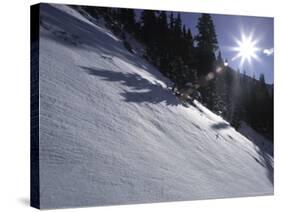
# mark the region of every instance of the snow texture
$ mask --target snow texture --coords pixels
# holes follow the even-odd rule
[[[102,20],[88,19],[76,10],[68,6],[52,4],[41,4],[40,39],[40,185],[40,208],[56,208],[175,201],[262,195],[273,195],[273,146],[244,123],[241,130],[248,138],[239,133],[220,117],[214,114],[198,102],[184,106],[179,101],[171,92],[171,82],[137,53],[139,49],[134,49],[132,54],[124,47],[123,41],[106,28]],[[137,42],[130,38],[133,47],[137,46]]]

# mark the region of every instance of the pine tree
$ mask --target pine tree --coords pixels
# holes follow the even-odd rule
[[[176,38],[179,39],[181,38],[182,30],[182,23],[180,13],[178,13],[176,20],[175,18],[174,26],[174,30]]]
[[[187,33],[185,40],[186,40],[186,46],[185,44],[186,52],[186,57],[188,66],[192,69],[196,69],[196,62],[194,45],[194,41],[192,33],[189,27]]]
[[[198,47],[201,51],[214,52],[218,49],[218,43],[214,25],[212,20],[211,15],[207,14],[202,14],[200,18],[198,20],[197,28],[199,33],[198,34],[196,37],[197,45]]]
[[[173,12],[170,13],[169,22],[169,27],[170,31],[174,31],[174,16]]]
[[[224,61],[222,57],[221,52],[219,51],[217,56],[216,63],[217,67],[216,68],[216,72],[215,85],[214,91],[215,95],[214,100],[214,112],[220,115],[225,118],[228,116],[229,102],[229,95],[230,87],[228,83],[227,82],[227,78],[229,74],[229,70],[224,67]]]
[[[132,9],[127,9],[127,16],[126,27],[128,32],[134,32],[136,28],[136,23],[134,10]]]
[[[183,35],[183,37],[186,38],[187,34],[186,30],[186,26],[184,24],[182,29]]]
[[[202,14],[202,15],[198,20],[197,28],[198,30],[198,35],[194,38],[197,42],[197,47],[198,67],[199,75],[205,75],[209,73],[210,71],[214,69],[215,56],[215,52],[218,48],[218,44],[216,36],[215,29],[211,16],[208,14]]]
[[[240,70],[238,69],[237,71],[233,73],[234,75],[233,82],[231,86],[232,90],[231,91],[231,97],[232,101],[231,103],[230,118],[230,122],[232,126],[234,126],[235,129],[237,129],[240,127],[242,110],[241,91],[240,74]]]
[[[206,78],[210,74],[215,75],[215,63],[216,61],[215,52],[218,48],[218,44],[214,25],[211,16],[208,14],[202,14],[198,21],[197,25],[198,33],[195,39],[197,43],[196,49],[197,63],[198,74],[200,78]],[[214,99],[215,95],[214,93],[215,87],[215,81],[208,79],[205,88],[201,88],[201,92],[202,94],[203,100],[211,110],[215,107]]]
[[[147,56],[151,59],[151,63],[152,62],[155,64],[157,57],[157,53],[158,51],[156,43],[158,42],[157,27],[156,29],[157,23],[157,19],[155,11],[151,10],[143,10],[143,11],[141,14],[141,36],[142,40],[146,46],[147,47],[146,50]]]
[[[168,37],[169,35],[168,30],[169,32],[168,26],[167,15],[165,11],[161,11],[158,18],[158,25],[159,31],[158,29],[159,45],[159,67],[162,73],[164,73],[164,75],[166,75],[168,70],[169,57],[168,50],[169,52],[168,43]]]
[[[219,51],[218,54],[217,58],[217,62],[218,66],[220,66],[221,67],[224,63],[221,53],[221,51]]]
[[[135,14],[133,9],[126,9],[120,8],[122,9],[117,9],[117,13],[120,21],[123,25],[125,30],[128,32],[134,32],[136,27]]]
[[[256,102],[258,106],[256,110],[257,110],[257,116],[259,117],[257,121],[256,119],[256,127],[261,131],[265,132],[267,131],[269,126],[267,125],[270,124],[266,121],[269,119],[270,113],[270,107],[267,107],[270,105],[270,101],[271,101],[265,81],[265,76],[262,72],[262,74],[260,74],[258,83],[256,89],[257,97]]]
[[[160,28],[162,33],[163,33],[167,33],[168,29],[167,15],[165,11],[161,11],[159,15],[158,21],[159,27]],[[162,34],[162,36],[165,36],[165,34],[164,35]]]
[[[155,11],[151,10],[143,10],[141,14],[141,22],[142,38],[146,45],[147,43],[148,47],[150,45],[154,42],[155,42],[156,38],[155,31],[155,27],[157,24],[156,20],[156,16]]]

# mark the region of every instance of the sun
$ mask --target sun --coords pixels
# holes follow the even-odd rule
[[[259,39],[254,39],[253,36],[253,34],[251,34],[247,36],[243,33],[241,33],[241,38],[239,39],[235,39],[236,45],[233,49],[236,53],[236,55],[231,59],[233,60],[240,59],[240,66],[242,67],[246,61],[251,65],[253,59],[258,60],[259,60],[257,53],[259,50],[258,46],[257,48],[258,40]]]

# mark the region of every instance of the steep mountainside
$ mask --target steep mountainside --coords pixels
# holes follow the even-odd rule
[[[137,203],[245,196],[268,195],[273,193],[273,168],[272,145],[262,140],[249,140],[258,137],[255,132],[251,131],[254,136],[245,137],[234,129],[229,124],[196,101],[184,107],[169,89],[171,82],[156,69],[137,54],[130,53],[124,46],[122,41],[105,28],[101,21],[87,19],[71,7],[50,4],[42,4],[41,9],[40,45],[40,181],[41,207],[71,207],[93,205]],[[249,132],[248,127],[245,133]]]

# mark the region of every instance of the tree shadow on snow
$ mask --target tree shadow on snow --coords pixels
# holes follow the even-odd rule
[[[218,122],[220,123],[212,124],[211,127],[212,129],[217,130],[225,129],[230,127],[231,126],[227,123],[223,122]]]
[[[273,178],[274,174],[273,161],[271,160],[271,156],[273,159],[273,145],[270,143],[265,142],[267,141],[260,141],[255,139],[249,138],[248,138],[256,147],[255,149],[259,156],[258,158],[251,155],[253,158],[257,163],[265,168],[267,172],[267,177],[273,186],[274,180]],[[215,130],[219,130],[226,129],[230,127],[231,127],[228,123],[222,122],[221,122],[211,125],[211,128]],[[229,135],[228,136],[229,138],[233,140],[233,137]]]
[[[274,178],[273,180],[274,173],[273,162],[271,159],[271,156],[273,159],[273,146],[272,144],[265,141],[260,141],[255,139],[249,138],[248,138],[256,147],[255,149],[259,156],[258,158],[251,155],[253,158],[257,163],[265,168],[267,172],[267,177],[273,186],[274,182]],[[227,123],[223,122],[219,122],[211,125],[211,128],[217,131],[218,130],[226,129],[232,127]],[[228,136],[232,141],[233,139],[233,137],[229,135]]]
[[[270,156],[273,156],[271,152],[272,151],[268,149],[270,148],[264,148],[264,146],[260,146],[256,144],[259,143],[255,141],[251,141],[257,146],[257,148],[256,150],[259,156],[260,157],[256,157],[251,155],[253,158],[257,163],[265,168],[267,172],[267,177],[271,183],[273,186],[274,184],[274,171],[273,162]]]
[[[263,153],[263,156],[264,162],[266,166],[267,170],[267,174],[268,178],[272,184],[273,186],[274,182],[274,168],[270,158],[268,155]]]
[[[266,168],[267,172],[267,176],[273,186],[274,182],[274,173],[273,160],[270,158],[273,158],[273,144],[272,144],[268,142],[259,141],[248,139],[251,141],[257,146],[256,150],[259,156],[259,160],[255,158],[256,161],[264,167]]]
[[[174,106],[178,106],[179,102],[171,92],[171,91],[166,88],[164,88],[159,84],[155,82],[153,83],[146,79],[135,73],[123,73],[115,71],[92,68],[88,67],[80,66],[80,68],[84,69],[88,74],[99,77],[103,80],[111,82],[118,82],[125,86],[124,92],[120,93],[120,94],[124,99],[125,102],[143,103],[145,102],[149,103],[156,104],[163,102],[167,105]]]
[[[262,166],[266,169],[267,178],[268,178],[272,185],[274,185],[274,170],[273,151],[273,143],[265,139],[265,140],[258,138],[253,137],[248,134],[243,133],[244,136],[248,138],[248,140],[254,144],[255,146],[255,150],[258,155],[259,156],[254,156],[251,154],[250,154],[257,163]]]

